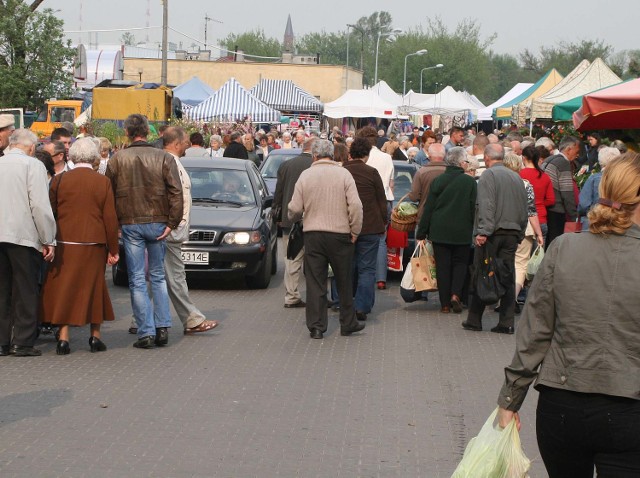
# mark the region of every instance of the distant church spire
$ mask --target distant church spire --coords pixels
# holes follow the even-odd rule
[[[290,14],[289,14],[284,35],[284,50],[289,52],[293,52],[294,46],[294,36]]]

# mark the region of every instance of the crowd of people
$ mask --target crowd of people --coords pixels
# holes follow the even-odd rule
[[[448,135],[418,129],[397,139],[388,131],[367,126],[345,135],[335,128],[330,134],[285,133],[279,143],[273,134],[231,133],[228,143],[214,133],[208,149],[200,132],[187,135],[181,127],[165,127],[157,144],[148,143],[149,125],[145,117],[134,113],[123,124],[131,144],[112,155],[109,140],[84,135],[75,139],[66,128],[57,128],[44,146],[31,131],[15,128],[11,114],[0,117],[0,356],[40,356],[35,344],[39,323],[57,328],[57,355],[71,353],[69,327],[89,325],[89,351],[106,352],[100,325],[115,318],[105,279],[105,266],[119,262],[119,233],[125,250],[134,323],[129,331],[138,335],[133,347],[147,349],[168,345],[171,325],[170,300],[187,335],[210,331],[216,327],[190,300],[180,249],[188,237],[191,202],[189,176],[180,161],[181,156],[232,157],[260,162],[275,148],[301,147],[302,153],[280,166],[272,210],[283,231],[284,249],[303,232],[303,244],[285,258],[285,308],[304,308],[311,339],[323,339],[328,327],[328,306],[339,308],[341,336],[361,332],[375,305],[376,289],[386,289],[387,244],[394,187],[394,158],[420,164],[407,199],[417,204],[417,248],[429,240],[433,244],[441,314],[469,312],[461,327],[470,332],[482,332],[486,304],[473,286],[468,267],[491,256],[501,259],[507,278],[498,308],[499,318],[492,332],[513,335],[528,262],[535,248],[546,248],[546,256],[530,285],[516,336],[516,351],[498,398],[500,424],[514,420],[532,382],[540,392],[537,426],[539,449],[551,477],[592,476],[594,466],[602,476],[636,476],[640,473],[638,431],[640,425],[639,300],[634,286],[640,281],[640,155],[619,144],[604,146],[596,132],[588,135],[587,146],[574,136],[565,136],[556,147],[549,137],[531,138],[512,132],[503,138],[454,126]],[[577,172],[593,172],[581,189],[575,181]],[[298,287],[304,265],[306,301]],[[583,234],[565,233],[573,222]],[[332,276],[332,295],[328,300],[328,277]]]

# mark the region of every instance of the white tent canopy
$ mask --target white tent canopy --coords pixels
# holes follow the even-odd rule
[[[342,118],[346,117],[361,118],[373,117],[378,118],[395,118],[398,116],[397,105],[386,101],[379,96],[372,88],[367,90],[348,90],[341,96],[332,102],[324,104],[324,115],[330,118]]]
[[[411,106],[428,100],[433,98],[434,94],[420,94],[411,90],[404,96],[404,105]]]
[[[602,59],[598,58],[590,64],[587,60],[583,60],[572,72],[553,88],[543,95],[533,100],[531,107],[529,116],[533,121],[540,118],[547,119],[552,119],[552,114],[553,106],[576,97],[584,95],[593,91],[620,83],[622,80],[606,65]]]
[[[442,91],[428,99],[412,106],[405,105],[404,110],[412,113],[433,114],[448,116],[462,114],[469,112],[473,115],[477,115],[481,106],[450,86],[446,86]]]
[[[492,104],[485,107],[479,110],[478,115],[478,121],[493,121],[492,115],[494,109],[502,105],[507,103],[516,98],[523,93],[533,85],[532,83],[518,83],[500,98]]]
[[[384,80],[380,80],[377,84],[373,85],[370,89],[374,91],[381,98],[385,101],[391,104],[398,106],[402,105],[402,96],[394,91]]]

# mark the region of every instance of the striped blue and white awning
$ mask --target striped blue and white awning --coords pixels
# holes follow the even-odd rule
[[[323,104],[316,98],[298,86],[292,80],[275,80],[263,79],[249,91],[266,104],[280,111],[305,112],[321,112],[323,108]]]
[[[256,98],[243,87],[238,82],[235,78],[231,78],[217,91],[207,99],[190,110],[187,114],[190,119],[197,121],[241,121],[248,117],[253,123],[279,123],[281,115],[280,112],[268,106]]]

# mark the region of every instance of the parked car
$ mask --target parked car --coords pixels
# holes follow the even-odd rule
[[[267,185],[268,189],[271,194],[274,195],[277,181],[277,174],[281,165],[286,161],[301,154],[302,150],[299,148],[294,148],[290,149],[275,149],[269,153],[266,160],[261,164],[259,169],[262,177]]]
[[[219,158],[212,162],[194,158],[182,158],[182,163],[189,175],[192,186],[192,203],[189,239],[182,246],[182,258],[188,278],[195,279],[209,278],[220,279],[231,276],[244,276],[248,288],[267,288],[273,275],[277,270],[277,241],[276,226],[271,210],[273,199],[253,162],[246,160]],[[128,285],[124,247],[120,246],[120,262],[112,267],[114,285]]]

